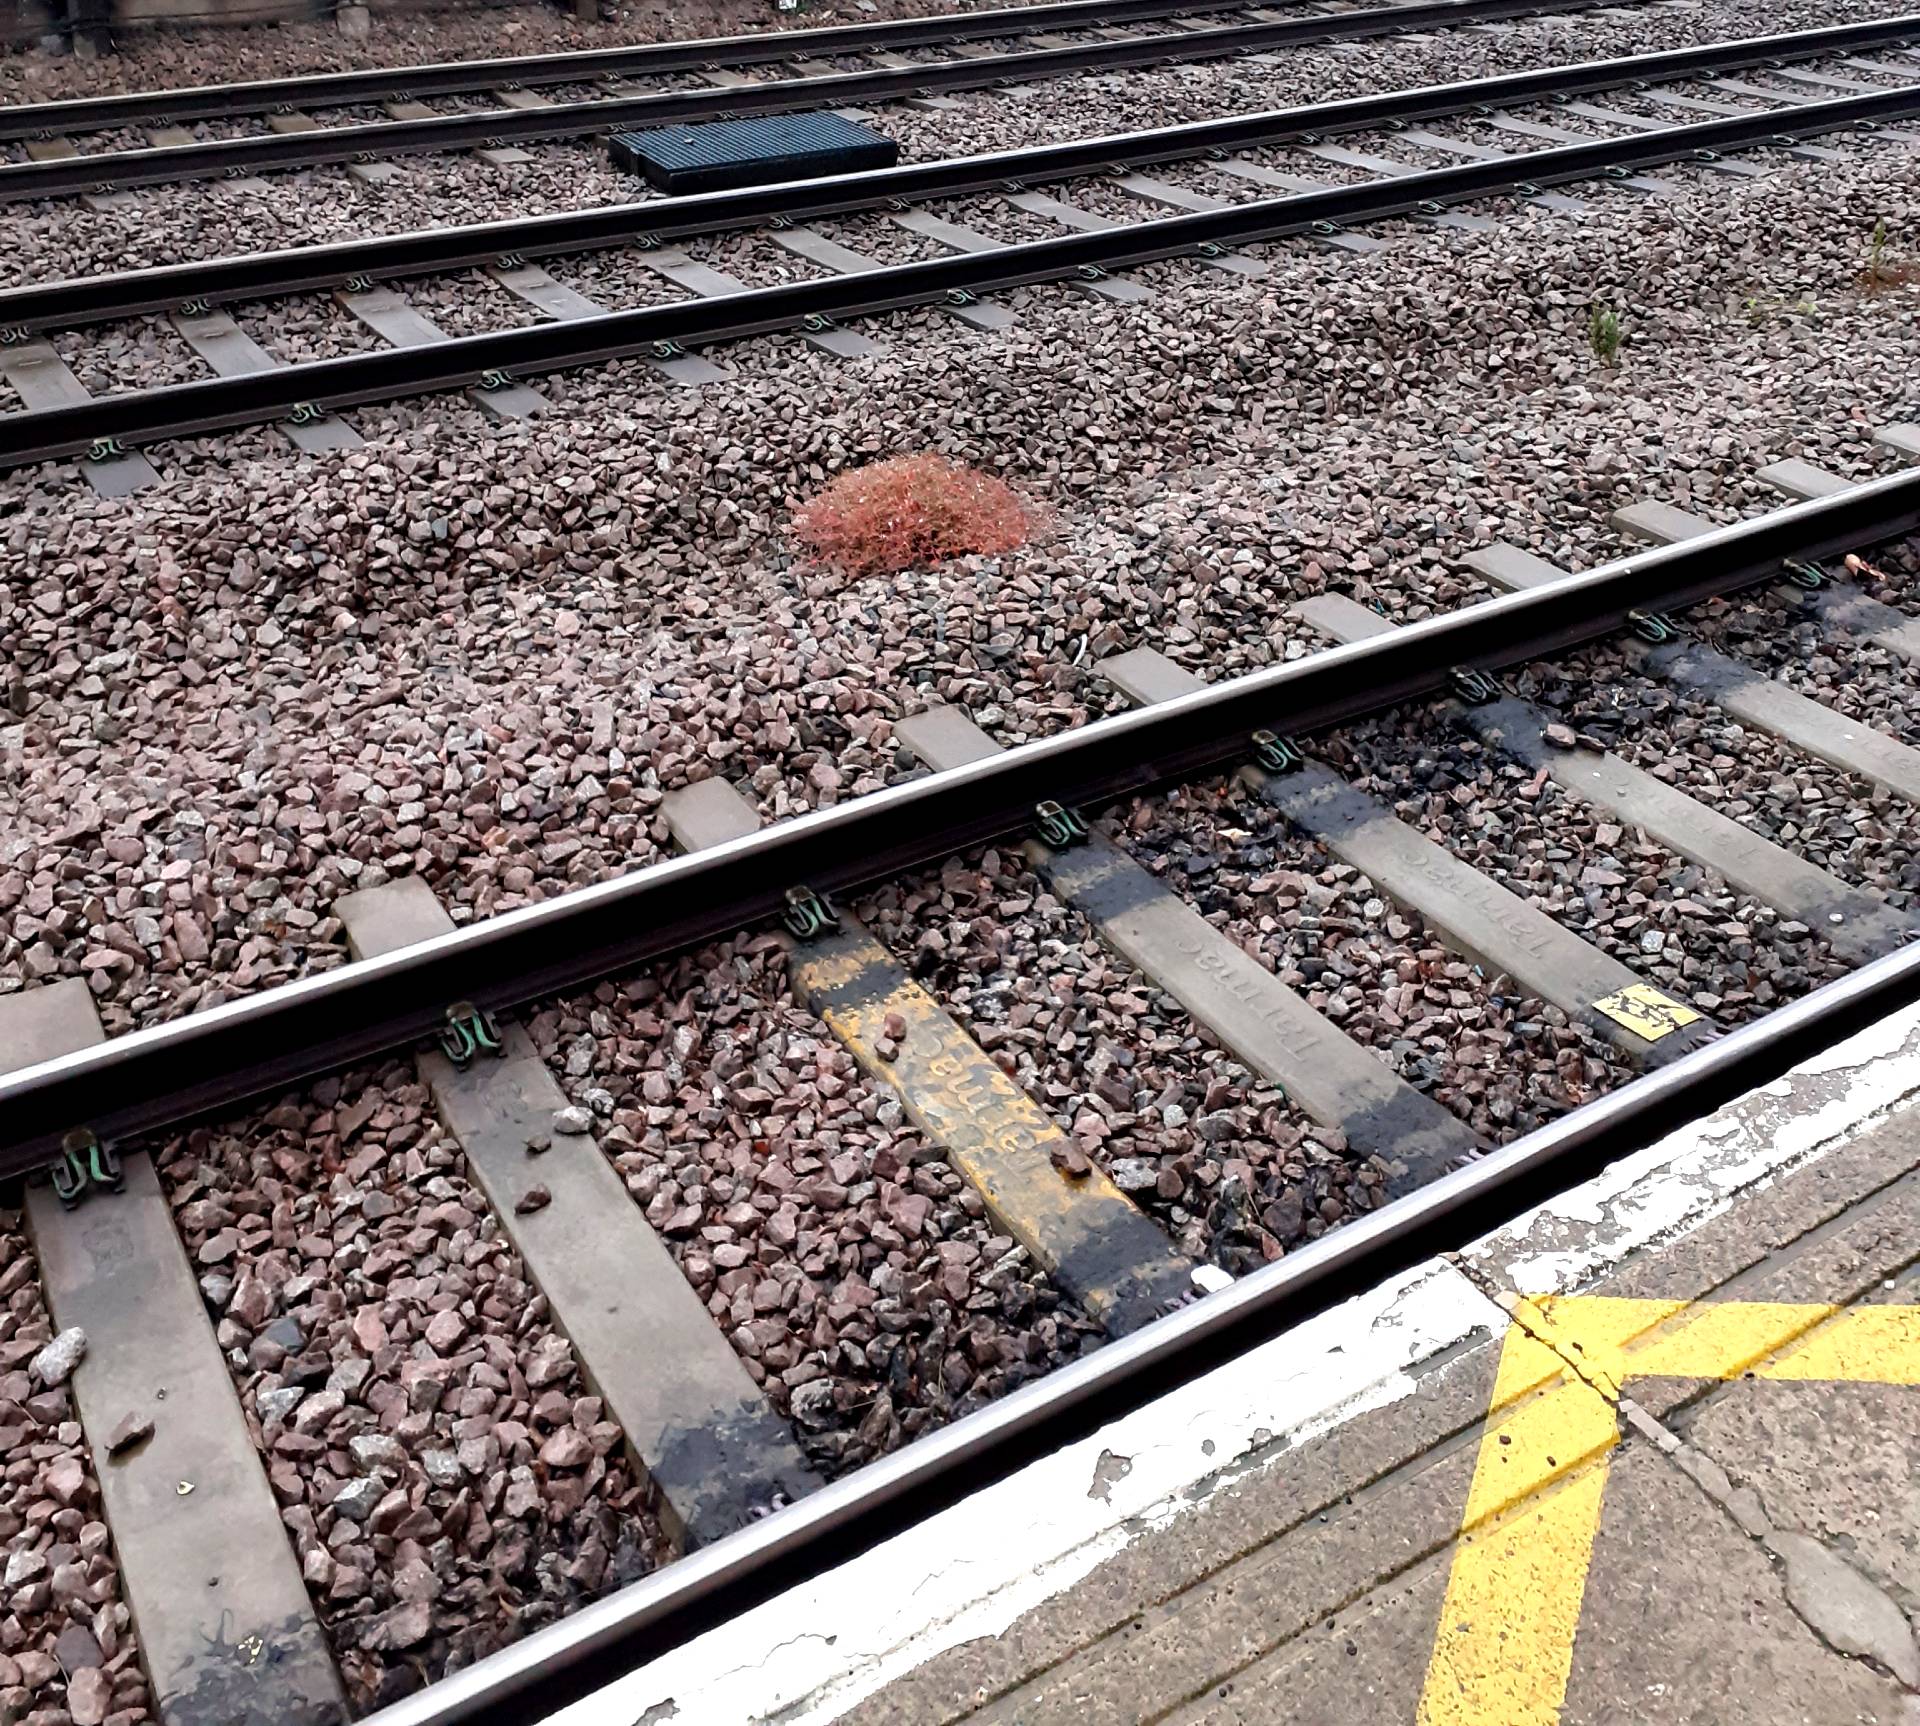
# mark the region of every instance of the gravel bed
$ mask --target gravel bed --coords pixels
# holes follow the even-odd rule
[[[154,1717],[128,1608],[120,1597],[120,1578],[89,1453],[66,1381],[51,1383],[33,1370],[35,1359],[54,1336],[22,1214],[0,1203],[0,1548],[6,1553],[0,1591],[0,1718],[36,1726],[97,1726],[111,1715],[115,1726],[141,1726]]]
[[[798,69],[791,66],[781,69],[783,76],[803,78],[831,74],[848,74],[879,70],[871,61],[860,55],[839,54],[823,56],[802,63]],[[748,75],[758,76],[757,72]]]
[[[1102,947],[1088,926],[1015,854],[990,849],[880,890],[858,905],[861,917],[1081,1149],[1165,1226],[1182,1252],[1240,1274],[1349,1216],[1373,1208],[1383,1195],[1385,1173],[1371,1158],[1349,1157],[1343,1135],[1317,1125],[1288,1102],[1282,1088],[1259,1080],[1193,1025],[1179,1004]]]
[[[1168,799],[1164,808],[1136,802],[1116,825],[1123,844],[1192,900],[1198,909],[1418,1089],[1429,1092],[1489,1142],[1503,1143],[1630,1077],[1632,1070],[1611,1045],[1570,1024],[1562,1011],[1483,975],[1479,967],[1446,950],[1417,914],[1386,901],[1363,873],[1295,833],[1272,806],[1238,783],[1198,786]]]
[[[1194,1256],[1241,1273],[1378,1204],[1384,1176],[1376,1160],[1351,1151],[1337,1129],[1317,1125],[1195,1027],[1175,1001],[1102,947],[1083,917],[1061,903],[1018,854],[989,849],[873,893],[860,913],[981,1043],[1004,1059],[1031,1096]],[[1239,786],[1202,785],[1157,803],[1134,802],[1102,825],[1146,867],[1396,1070],[1494,1143],[1533,1127],[1625,1075],[1617,1059],[1550,1009],[1493,991],[1471,966],[1440,951],[1419,921],[1390,911],[1358,872],[1288,834],[1278,815]]]
[[[625,251],[583,254],[575,257],[540,262],[540,266],[557,280],[612,310],[673,303],[686,298],[686,291],[648,267],[643,253]]]
[[[605,1120],[600,1142],[771,1403],[792,1420],[806,1454],[828,1477],[847,1471],[1083,1351],[1098,1333],[988,1220],[981,1200],[907,1121],[896,1098],[867,1084],[847,1050],[789,992],[784,951],[776,938],[755,936],[690,954],[659,971],[548,1006],[531,1017],[530,1031],[572,1097]]]
[[[1618,138],[1632,128],[1578,114],[1552,104],[1506,110],[1502,116],[1554,127],[1583,137]],[[1468,138],[1512,154],[1556,147],[1557,141],[1506,131],[1488,121],[1472,123],[1450,118],[1431,127],[1453,136]],[[1644,98],[1629,89],[1602,91],[1589,98],[1594,104],[1625,113],[1647,112]],[[1666,124],[1678,123],[1678,117],[1670,110],[1659,116]]]
[[[929,213],[961,226],[975,229],[1007,245],[1060,237],[1064,231],[1057,223],[1024,210],[997,196],[978,196],[932,202],[924,207]],[[1037,187],[1047,195],[1059,197],[1072,196],[1070,187]]]
[[[837,273],[828,267],[784,248],[768,232],[758,231],[722,235],[690,244],[686,251],[711,267],[733,275],[756,288],[812,279],[825,279]],[[874,214],[808,224],[817,232],[887,264],[901,264],[951,255],[946,247],[895,225],[887,216]],[[905,329],[893,325],[875,339],[904,340]]]
[[[930,239],[901,228],[888,215],[869,213],[838,216],[811,224],[818,231],[830,238],[885,265],[897,265],[952,255],[947,248]]]
[[[642,180],[612,171],[603,147],[532,143],[530,161],[498,166],[469,151],[395,157],[395,176],[375,185],[358,180],[342,164],[266,172],[253,184],[213,180],[138,189],[133,207],[94,212],[73,200],[25,202],[0,208],[0,236],[11,249],[0,258],[0,280],[11,283],[57,279],[204,257],[325,243],[559,209],[645,201],[652,196]]]
[[[601,20],[585,24],[559,8],[477,5],[436,10],[374,7],[367,37],[349,40],[330,22],[121,32],[116,54],[91,62],[25,49],[0,57],[0,101],[20,102],[197,85],[209,80],[208,62],[217,59],[221,81],[256,81],[312,73],[571,51],[653,41],[814,28],[1020,4],[1022,0],[856,0],[846,4],[811,4],[803,14],[783,15],[760,0],[678,0],[670,6],[603,6]]]
[[[1847,881],[1874,888],[1901,906],[1910,905],[1920,884],[1920,809],[1859,776],[1841,772],[1665,684],[1637,672],[1632,654],[1596,649],[1574,662],[1525,668],[1511,680],[1516,690],[1560,713],[1575,730],[1601,740],[1611,751]]]
[[[1429,711],[1403,713],[1349,728],[1316,743],[1318,753],[1407,821],[1657,986],[1730,1024],[1743,1022],[1846,972],[1816,931],[1780,915],[1572,796],[1447,725],[1444,714]]]
[[[1128,308],[1045,289],[1014,297],[1019,325],[991,340],[942,318],[872,326],[885,354],[838,363],[793,342],[747,344],[735,379],[702,392],[667,388],[639,361],[545,379],[549,418],[495,429],[457,397],[355,412],[378,446],[321,459],[220,463],[189,447],[156,452],[167,483],[126,501],[94,499],[53,469],[6,479],[4,540],[22,575],[0,595],[0,647],[24,683],[29,717],[0,735],[19,772],[0,786],[0,979],[88,973],[114,1031],[337,960],[327,907],[350,886],[417,869],[465,918],[648,862],[659,792],[711,771],[751,780],[769,813],[784,815],[880,782],[867,749],[875,728],[923,699],[1000,706],[1008,733],[1042,734],[1107,708],[1098,655],[1148,639],[1217,677],[1311,648],[1287,605],[1331,585],[1410,617],[1485,595],[1459,560],[1475,543],[1506,537],[1574,567],[1614,553],[1606,513],[1638,495],[1744,508],[1754,466],[1791,452],[1850,471],[1875,471],[1868,428],[1903,413],[1920,348],[1904,291],[1864,297],[1852,287],[1874,214],[1912,202],[1915,163],[1889,148],[1845,169],[1785,164],[1767,182],[1701,185],[1659,202],[1612,193],[1580,221],[1518,210],[1493,233],[1421,232],[1365,259],[1297,246],[1263,283],[1167,265],[1154,300]],[[790,505],[843,466],[928,443],[1008,473],[1046,506],[1054,526],[1022,554],[855,584],[793,561],[783,533]],[[1623,306],[1629,340],[1614,368],[1588,353],[1585,310],[1596,291]]]
[[[836,272],[781,248],[764,232],[754,231],[716,235],[686,244],[688,255],[720,272],[736,277],[752,288],[770,287],[798,281],[827,279]]]
[[[1863,636],[1826,633],[1800,609],[1797,592],[1786,588],[1719,606],[1696,608],[1686,616],[1689,635],[1766,671],[1771,676],[1867,725],[1920,746],[1920,669]]]
[[[157,382],[183,382],[206,377],[212,374],[166,317],[150,317],[83,331],[60,331],[49,334],[48,341],[91,395],[106,395],[149,386]]]
[[[239,320],[260,345],[292,365],[384,350],[389,345],[331,295],[309,295],[246,307]],[[422,284],[407,281],[395,289],[404,298],[410,298]]]
[[[1332,186],[1355,186],[1369,183],[1380,177],[1355,166],[1323,160],[1292,148],[1246,148],[1234,153],[1238,158],[1279,173]],[[1239,184],[1249,186],[1256,198],[1286,195],[1278,188],[1268,189],[1243,180]],[[1341,147],[1364,148],[1365,139],[1342,137]],[[1220,177],[1231,184],[1237,177],[1227,174]]]
[[[700,93],[712,94],[717,87],[712,80],[696,69],[645,76],[608,76],[583,89],[579,99],[587,100],[642,96],[657,93],[685,94]],[[799,62],[794,62],[748,69],[745,74],[758,82],[773,84],[784,83],[803,75],[790,69]],[[534,94],[546,95],[544,90]]]
[[[450,337],[486,334],[550,321],[527,302],[500,286],[486,271],[470,271],[452,278],[422,278],[401,284],[398,291]]]
[[[1105,75],[961,95],[958,108],[924,113],[894,103],[881,108],[879,122],[911,161],[1136,129],[1145,115],[1166,124],[1564,62],[1630,54],[1895,14],[1894,0],[1846,0],[1837,12],[1802,0],[1764,7],[1753,0],[1721,0],[1694,10],[1652,9],[1629,20],[1588,15],[1531,21],[1502,35],[1451,32],[1426,41],[1383,41],[1287,51],[1272,67],[1235,62]],[[263,191],[245,192],[195,183],[139,192],[137,211],[83,212],[65,201],[10,206],[0,212],[0,282],[25,282],[176,261],[184,257],[353,238],[370,233],[493,219],[515,212],[631,201],[645,194],[640,182],[612,171],[602,145],[533,145],[534,162],[496,169],[469,155],[406,157],[397,178],[378,187],[362,187],[339,169],[267,174]]]
[[[485,1202],[469,1183],[458,1143],[441,1128],[408,1064],[334,1077],[246,1122],[193,1130],[156,1148],[156,1162],[264,1458],[286,1528],[358,1713],[393,1700],[652,1568],[670,1554],[625,1457],[623,1434],[583,1383],[571,1352]]]

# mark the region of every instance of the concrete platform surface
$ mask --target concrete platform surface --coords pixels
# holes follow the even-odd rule
[[[1391,1280],[552,1717],[571,1726],[614,1720],[1009,1726],[1226,1726],[1920,1726],[1920,1007],[1897,1015],[1470,1247]]]

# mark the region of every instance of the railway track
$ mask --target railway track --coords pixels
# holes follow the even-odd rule
[[[320,884],[314,962],[350,964],[112,1038],[95,1010],[167,1010],[119,988],[129,934],[65,909],[72,868],[20,917],[56,934],[62,981],[15,943],[26,987],[0,997],[0,1177],[53,1169],[23,1200],[52,1321],[89,1339],[58,1416],[99,1477],[99,1512],[162,1726],[232,1715],[318,1726],[368,1712],[383,1726],[538,1720],[620,1672],[1397,1269],[1467,1239],[1920,992],[1920,905],[1883,813],[1920,807],[1920,753],[1898,667],[1920,665],[1920,624],[1841,573],[1850,554],[1903,569],[1920,525],[1920,468],[1857,484],[1793,460],[1756,476],[1799,506],[1722,529],[1651,498],[1615,517],[1615,535],[1660,546],[1574,577],[1504,543],[1460,562],[1505,598],[1402,627],[1339,593],[1292,608],[1285,666],[1208,684],[1179,633],[1102,631],[1086,673],[1133,711],[1017,748],[984,696],[894,721],[889,791],[764,828],[741,755],[659,807],[681,858],[462,928],[417,876],[351,893]],[[162,313],[245,398],[151,392],[127,400],[279,424],[314,448],[351,435],[337,373],[248,356],[247,304],[334,288],[369,311],[407,278],[480,268],[580,344],[502,368],[492,403],[554,366],[641,352],[688,377],[700,347],[795,326],[852,346],[865,311],[932,302],[986,329],[1015,315],[986,286],[1061,280],[1138,296],[1123,268],[1163,256],[1251,275],[1273,261],[1235,248],[1275,233],[1361,250],[1380,215],[1485,227],[1473,200],[1514,195],[1573,208],[1554,186],[1674,193],[1651,169],[1734,176],[1762,166],[1737,150],[1891,149],[1910,98],[1908,19],[1575,68],[790,187],[204,262],[10,291],[0,367],[45,389],[58,333]],[[1012,941],[1051,971],[1059,948],[1105,949],[1105,982],[1153,1003],[1109,1069],[1087,1058],[1073,970],[1042,976],[1062,1011],[1023,1023],[974,947],[913,908],[984,846],[1000,891],[970,913],[990,925],[1037,896],[1056,916]],[[712,237],[757,232],[836,275],[610,315],[538,265],[622,248],[639,269]],[[863,211],[930,234],[959,197],[1081,212],[1075,239],[987,247],[978,288],[947,288],[833,238],[833,218]],[[1458,1077],[1339,990],[1344,951],[1403,919],[1413,930],[1382,1004],[1442,994],[1459,1044],[1507,1042],[1521,1117],[1488,1112]],[[1582,839],[1531,872],[1454,824],[1441,790],[1465,760],[1490,765],[1504,834],[1612,822],[1626,876],[1670,857],[1645,917],[1612,915],[1630,892],[1584,888]],[[735,1017],[756,964],[777,978],[821,1071],[903,1132],[815,1140],[814,1096],[782,1093],[764,1019]],[[1280,935],[1184,864],[1234,826],[1262,908],[1276,835],[1351,879]],[[474,1664],[490,1643],[411,1642],[434,1588],[492,1562],[491,1590],[573,1614]],[[1812,764],[1859,824],[1845,845],[1722,787],[1715,750]],[[1124,1156],[1133,1115],[1175,1120],[1124,1058],[1179,1039],[1225,1053],[1153,1156]],[[534,1505],[541,1491],[644,1536],[652,1574],[604,1596],[635,1567],[580,1560]],[[1039,1335],[993,1329],[1014,1286],[1065,1335],[1006,1376],[903,1384]],[[1667,902],[1682,894],[1730,921],[1724,972],[1659,947]],[[1798,692],[1780,618],[1859,670],[1854,695]],[[1661,761],[1636,720],[1654,686],[1715,724]],[[12,696],[29,749],[47,737],[67,659],[53,648]],[[430,340],[406,389],[479,385],[470,346]],[[132,870],[99,891],[167,918],[199,886]],[[1393,711],[1442,772],[1397,783],[1375,731]],[[90,438],[86,476],[114,491],[145,462]],[[628,1001],[664,1020],[647,1069],[623,1041]],[[405,1580],[368,1615],[349,1590],[367,1566]],[[663,354],[629,321],[661,311],[693,321]],[[110,673],[101,634],[75,616],[76,665]],[[1881,461],[1920,462],[1920,429],[1886,426]],[[708,939],[725,955],[699,996],[677,994]],[[689,1090],[702,1151],[690,1174],[674,1108]],[[451,1239],[447,1279],[420,1270],[428,1225]],[[1259,1124],[1227,1147],[1224,1133],[1240,1081]],[[821,752],[854,779],[871,765],[829,729]],[[7,1399],[35,1367],[2,1328]],[[1126,199],[1187,214],[1113,228]],[[912,1422],[868,1444],[866,1424],[911,1401]],[[695,1024],[728,1054],[682,1062]],[[879,1304],[846,1318],[857,1264]],[[914,1356],[903,1323],[952,1337]],[[183,434],[153,417],[123,447]],[[250,1180],[211,1177],[241,1144]],[[397,1701],[407,1670],[448,1675]]]
[[[340,1693],[185,1258],[139,1139],[425,1039],[419,1070],[491,1208],[595,1384],[685,1557],[642,1583],[377,1715],[385,1726],[538,1719],[631,1663],[1232,1351],[1534,1200],[1920,991],[1916,909],[1845,880],[1590,741],[1569,740],[1526,690],[1535,663],[1626,646],[1635,674],[1669,681],[1760,733],[1920,804],[1920,751],[1804,697],[1689,632],[1685,612],[1779,584],[1815,628],[1920,664],[1920,623],[1854,589],[1837,567],[1920,532],[1920,469],[1853,484],[1794,462],[1766,470],[1769,483],[1806,501],[1723,528],[1652,501],[1620,514],[1619,532],[1660,544],[1575,576],[1495,545],[1474,566],[1511,595],[1400,628],[1332,595],[1299,606],[1300,627],[1344,644],[1214,686],[1140,642],[1098,668],[1136,710],[1005,751],[965,712],[939,707],[896,728],[928,776],[771,828],[721,779],[673,793],[663,811],[685,856],[457,930],[417,880],[376,887],[337,904],[354,963],[109,1041],[77,979],[0,998],[0,1172],[17,1177],[53,1158],[82,1202],[68,1211],[42,1186],[27,1199],[55,1317],[95,1336],[107,1370],[78,1381],[80,1416],[99,1455],[114,1424],[169,1389],[158,1432],[102,1475],[107,1507],[163,1717],[184,1719],[242,1667],[267,1719],[336,1719]],[[591,1138],[560,1124],[566,1098],[509,1011],[769,921],[783,925],[794,992],[976,1193],[993,1220],[1113,1343],[859,1475],[822,1486]],[[1380,1181],[1368,1213],[1237,1282],[1197,1264],[1044,1113],[847,903],[880,884],[987,843],[1020,847],[1053,893],[1253,1072],[1330,1129]],[[1100,828],[1101,808],[1224,772],[1465,957],[1644,1076],[1497,1150],[1242,950]],[[1855,971],[1739,1028],[1659,986],[1392,811],[1327,762],[1347,728],[1410,703],[1689,860],[1770,908]],[[1881,438],[1890,454],[1920,456],[1920,432],[1895,426]],[[171,1485],[218,1481],[212,1516]],[[177,1586],[184,1565],[217,1578],[205,1597]],[[613,1298],[600,1266],[623,1266]]]
[[[609,93],[600,88],[579,99],[547,100],[520,88],[507,91],[499,108],[436,114],[411,94],[390,105],[401,117],[326,126],[300,108],[267,116],[273,129],[260,136],[190,138],[174,117],[146,147],[83,152],[57,127],[77,124],[68,103],[16,109],[0,128],[28,138],[32,159],[0,164],[0,202],[83,194],[96,198],[147,185],[338,163],[376,167],[397,156],[474,148],[497,151],[528,142],[585,137],[624,127],[653,126],[906,99],[939,102],[952,92],[984,90],[1111,70],[1201,63],[1282,48],[1350,41],[1590,9],[1601,0],[1413,0],[1314,11],[1303,1],[1249,23],[1111,37],[1109,25],[1083,26],[1080,42],[1041,31],[1044,45],[918,62],[888,52],[883,64],[850,71],[815,71],[803,61],[800,75],[758,81],[730,68],[708,45],[699,65],[714,61],[709,80],[688,89]],[[750,58],[796,37],[748,38]],[[258,92],[239,96],[241,118],[257,110]],[[96,124],[103,104],[84,104],[80,122]],[[624,57],[655,49],[608,51]],[[677,65],[680,49],[661,56]]]
[[[1023,37],[1043,33],[1246,13],[1245,0],[1062,0],[1031,6],[716,38],[666,41],[625,47],[435,63],[24,104],[0,109],[0,140],[112,130],[150,125],[363,105],[381,101],[594,83],[607,78],[718,71],[819,60],[831,55],[864,54]]]
[[[1362,248],[1354,229],[1390,217],[1474,223],[1452,211],[1475,200],[1514,195],[1577,209],[1551,188],[1596,180],[1659,196],[1668,187],[1644,170],[1678,162],[1730,173],[1752,170],[1728,153],[1779,148],[1817,157],[1835,136],[1893,134],[1920,110],[1920,61],[1910,52],[1920,18],[1907,17],[1620,59],[866,174],[137,271],[0,292],[0,367],[28,399],[30,410],[0,417],[0,467],[80,456],[95,485],[123,491],[155,477],[138,446],[252,424],[277,424],[311,448],[353,439],[340,415],[357,405],[464,388],[501,418],[540,411],[528,378],[636,355],[712,379],[696,350],[758,335],[799,332],[847,353],[864,351],[845,323],[895,309],[940,304],[967,322],[994,328],[1010,318],[988,296],[1023,285],[1065,281],[1117,295],[1127,266],[1178,257],[1250,274],[1266,267],[1235,248],[1294,236]],[[97,398],[87,396],[40,333],[161,311],[222,376]],[[389,350],[278,366],[222,306],[337,284],[345,307],[398,344]],[[478,265],[548,321],[439,341],[390,287],[398,279]],[[611,312],[534,263],[625,246],[636,265],[695,289],[686,300]],[[686,241],[762,226],[782,248],[835,272],[759,289],[710,269],[681,249]],[[877,210],[941,255],[885,265],[806,225],[825,217]],[[940,215],[938,201],[990,195],[1070,231],[1060,237],[1008,244]],[[1032,188],[1108,178],[1140,208],[1180,213],[1127,223]],[[1324,162],[1354,173],[1350,183],[1329,185],[1309,177]],[[1410,145],[1454,166],[1421,166],[1403,153]],[[1588,98],[1625,91],[1627,106]],[[1183,182],[1142,172],[1175,167]],[[1421,123],[1452,121],[1446,136]]]

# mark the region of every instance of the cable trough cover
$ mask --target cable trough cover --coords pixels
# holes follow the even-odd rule
[[[900,154],[896,141],[833,113],[817,112],[668,126],[644,131],[612,132],[608,142],[615,167],[643,174],[653,186],[669,194],[699,193],[788,180],[822,177],[894,167]]]

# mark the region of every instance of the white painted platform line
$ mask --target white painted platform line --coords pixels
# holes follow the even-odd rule
[[[1317,1318],[1226,1367],[1052,1455],[809,1584],[778,1597],[548,1719],[548,1726],[623,1726],[672,1701],[681,1719],[750,1722],[778,1716],[783,1726],[817,1726],[951,1646],[999,1634],[1024,1614],[1070,1588],[1101,1562],[1182,1514],[1251,1451],[1280,1439],[1291,1449],[1344,1420],[1412,1395],[1419,1365],[1473,1337],[1503,1335],[1507,1315],[1452,1268],[1435,1261]],[[1132,1459],[1130,1472],[1093,1494],[1099,1460],[1106,1451]],[[939,1570],[929,1574],[928,1554],[939,1553]]]
[[[1266,1466],[1339,1423],[1413,1395],[1419,1367],[1449,1349],[1506,1332],[1507,1315],[1452,1265],[1434,1259],[998,1483],[907,1533],[772,1601],[549,1718],[549,1726],[621,1726],[643,1717],[753,1721],[778,1716],[784,1726],[818,1726],[952,1646],[1000,1634],[1024,1614],[1072,1587],[1105,1560],[1205,1502],[1259,1442]],[[1639,1250],[1687,1234],[1749,1194],[1842,1145],[1920,1092],[1920,1005],[1887,1019],[1478,1242],[1462,1256],[1494,1281],[1540,1293],[1563,1292],[1592,1279]],[[1132,1471],[1093,1497],[1094,1471],[1104,1451],[1132,1458]]]
[[[1679,1237],[1725,1211],[1745,1192],[1770,1184],[1856,1137],[1920,1095],[1920,1004],[1894,1014],[1648,1149],[1619,1161],[1593,1180],[1532,1211],[1468,1249],[1461,1257],[1508,1288],[1544,1295],[1570,1292],[1646,1246]]]

